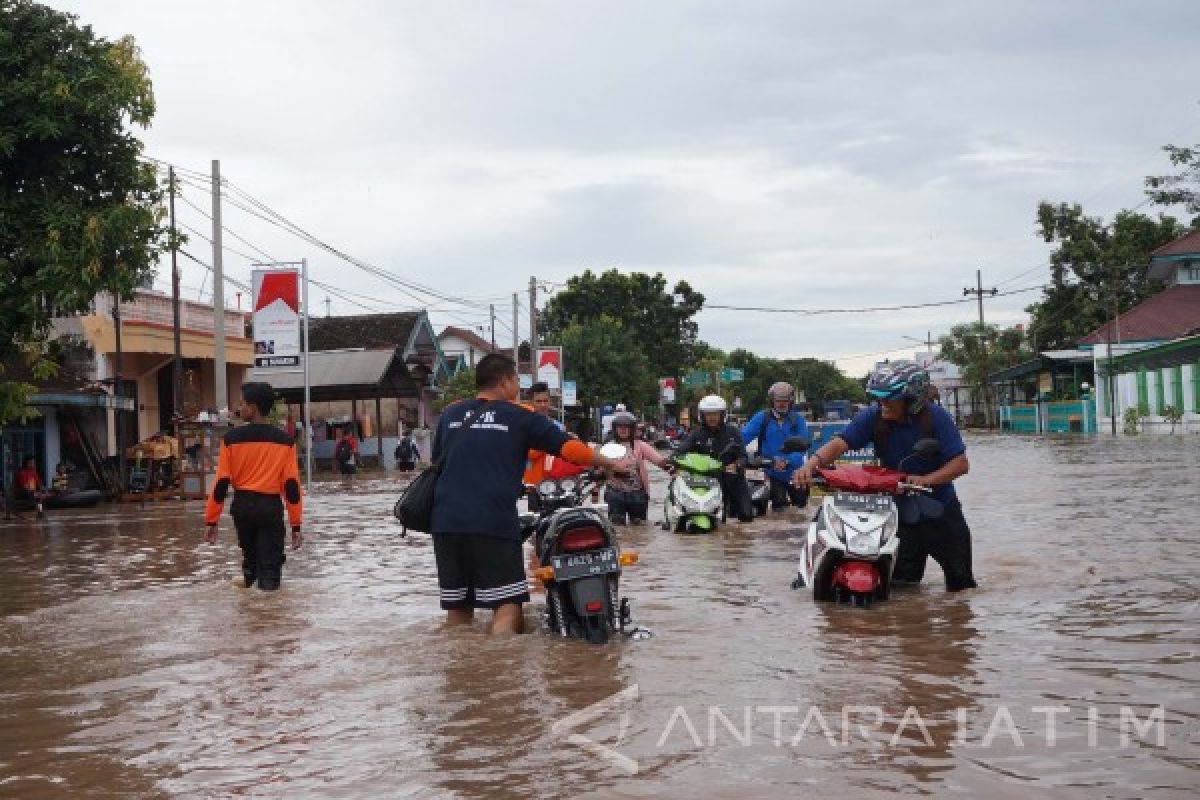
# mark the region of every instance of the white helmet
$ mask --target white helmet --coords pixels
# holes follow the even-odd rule
[[[727,405],[724,399],[718,395],[707,395],[700,400],[698,404],[698,411],[701,413],[714,412],[725,413],[727,410]]]

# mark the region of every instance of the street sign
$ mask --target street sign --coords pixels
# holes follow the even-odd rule
[[[721,380],[726,383],[739,382],[744,381],[744,370],[739,368],[725,368],[721,370]]]
[[[562,398],[562,403],[564,407],[572,407],[578,405],[577,396],[577,385],[575,381],[563,381]]]
[[[705,386],[709,381],[709,373],[702,371],[694,371],[685,376],[685,383],[690,386]]]

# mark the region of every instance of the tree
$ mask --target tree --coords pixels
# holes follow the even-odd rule
[[[989,373],[1010,367],[1034,357],[1034,352],[1029,348],[1025,332],[1018,327],[1004,328],[989,324],[970,323],[953,326],[949,335],[939,338],[940,356],[960,367],[975,399],[982,401],[987,381],[985,370]]]
[[[539,316],[539,327],[548,342],[561,344],[563,334],[572,323],[587,323],[606,316],[618,322],[631,340],[636,351],[654,377],[679,375],[685,364],[691,361],[699,344],[697,323],[693,319],[703,305],[704,297],[681,280],[668,293],[666,279],[660,274],[624,273],[611,269],[599,275],[588,270],[569,279],[566,288],[553,296]],[[568,360],[564,366],[570,372],[571,364]]]
[[[1182,206],[1190,213],[1196,215],[1191,222],[1191,228],[1200,228],[1200,144],[1189,147],[1167,145],[1163,147],[1172,165],[1180,169],[1178,173],[1162,176],[1150,176],[1145,179],[1146,193],[1148,197],[1155,205],[1166,206]]]
[[[656,406],[657,377],[650,371],[642,354],[621,322],[607,314],[594,319],[572,322],[555,338],[563,346],[565,371],[578,383],[580,403],[590,409],[594,409],[604,402],[625,402],[628,407],[645,413]]]
[[[21,414],[33,386],[6,378],[6,366],[29,367],[37,378],[54,372],[46,345],[51,319],[56,315],[84,312],[98,292],[108,290],[126,298],[150,276],[165,239],[160,191],[153,167],[139,161],[142,143],[126,130],[129,124],[147,127],[155,109],[148,72],[130,36],[111,42],[76,24],[76,18],[24,0],[0,0],[0,277],[0,423]]]
[[[436,412],[440,413],[447,407],[455,402],[476,396],[477,390],[475,383],[475,371],[471,367],[459,371],[449,379],[444,386],[442,395],[436,399],[433,405]]]
[[[1050,258],[1051,283],[1044,291],[1042,299],[1026,308],[1031,315],[1031,336],[1038,349],[1074,348],[1079,340],[1109,319],[1115,304],[1122,313],[1162,288],[1147,278],[1146,267],[1152,250],[1180,236],[1185,231],[1175,218],[1160,215],[1156,218],[1130,211],[1120,211],[1109,224],[1097,217],[1087,217],[1080,205],[1043,203],[1038,206],[1037,215],[1039,234],[1045,241],[1057,245]]]
[[[857,403],[866,399],[861,382],[845,376],[834,363],[814,358],[782,359],[760,357],[741,348],[729,354],[728,365],[744,370],[744,381],[737,385],[736,393],[744,399],[744,413],[748,416],[766,407],[766,394],[770,386],[777,381],[789,382],[821,413],[826,402],[842,399]]]

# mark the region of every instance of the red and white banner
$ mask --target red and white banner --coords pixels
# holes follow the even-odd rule
[[[291,372],[301,368],[301,346],[299,304],[299,272],[292,270],[263,269],[253,271],[253,321],[254,367],[256,372]]]
[[[660,396],[662,404],[674,404],[676,401],[676,379],[672,377],[659,378]]]
[[[562,390],[562,348],[558,347],[538,348],[535,370],[535,381],[545,382],[551,390],[556,392]]]

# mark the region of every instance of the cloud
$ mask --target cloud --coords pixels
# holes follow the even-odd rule
[[[893,304],[954,298],[981,267],[991,284],[1044,262],[1047,248],[1033,236],[1035,204],[1041,199],[1086,201],[1092,214],[1141,203],[1141,177],[1166,165],[1157,155],[1162,143],[1194,140],[1198,124],[1194,77],[1200,64],[1191,33],[1200,27],[1200,4],[1181,2],[855,4],[771,2],[736,8],[724,3],[254,3],[156,4],[62,2],[105,35],[134,34],[151,68],[160,110],[147,139],[150,153],[202,171],[216,157],[233,180],[334,245],[413,280],[474,299],[478,305],[442,322],[486,321],[486,303],[523,291],[531,274],[559,283],[584,267],[658,271],[690,282],[716,304],[801,307]],[[973,305],[912,312],[809,319],[706,310],[700,335],[719,346],[779,355],[833,355],[881,350],[973,318]],[[397,308],[413,300],[230,206],[226,223],[275,257],[311,257],[314,276]],[[988,301],[989,320],[1016,322],[1033,295]],[[205,231],[208,221],[186,206],[180,216]],[[246,271],[249,259],[228,256],[230,271]],[[357,310],[335,296],[335,313]],[[189,188],[192,200],[207,209],[207,198]],[[205,280],[191,267],[185,284]]]

